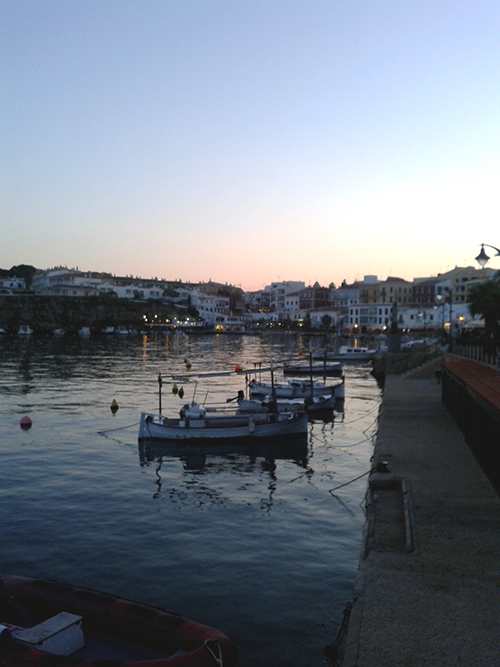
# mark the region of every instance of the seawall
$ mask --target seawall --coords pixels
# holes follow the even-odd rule
[[[435,375],[436,365],[405,375],[387,375],[374,454],[374,466],[380,463],[380,472],[374,472],[369,479],[366,529],[343,658],[343,667],[414,667],[422,665],[492,667],[500,664],[498,641],[500,625],[500,499],[492,483],[476,458],[461,429],[443,402],[447,382],[457,382],[457,368],[448,362],[441,370],[454,376],[439,384]],[[470,399],[473,391],[462,374],[459,381]]]

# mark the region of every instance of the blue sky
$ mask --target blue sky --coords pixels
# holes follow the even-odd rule
[[[0,6],[0,73],[1,187],[0,268],[26,262],[43,269],[58,265],[125,275],[197,281],[225,281],[253,290],[280,279],[330,284],[371,274],[407,278],[435,275],[457,266],[472,265],[482,242],[500,247],[500,5],[497,0],[240,0],[3,0]]]

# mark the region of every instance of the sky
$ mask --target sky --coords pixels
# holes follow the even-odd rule
[[[473,266],[482,242],[500,248],[500,2],[494,0],[107,0],[1,0],[0,15],[0,269],[27,263],[43,270],[57,266],[169,280],[225,282],[255,291],[275,281],[290,280],[323,285],[360,280],[366,275],[411,279],[434,276],[458,266]],[[500,257],[487,264],[500,269]]]

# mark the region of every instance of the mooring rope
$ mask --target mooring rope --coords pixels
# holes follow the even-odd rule
[[[99,436],[100,435],[106,435],[109,433],[129,428],[136,427],[140,424],[140,422],[136,422],[136,423],[121,427],[119,427],[102,431],[98,431]]]

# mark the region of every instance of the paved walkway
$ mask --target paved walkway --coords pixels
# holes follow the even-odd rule
[[[361,559],[355,600],[352,609],[342,667],[500,667],[500,499],[472,455],[460,431],[441,402],[441,389],[432,370],[407,377],[387,376],[374,462],[387,461],[389,472],[377,472],[369,477],[374,499],[369,508],[365,550]]]

